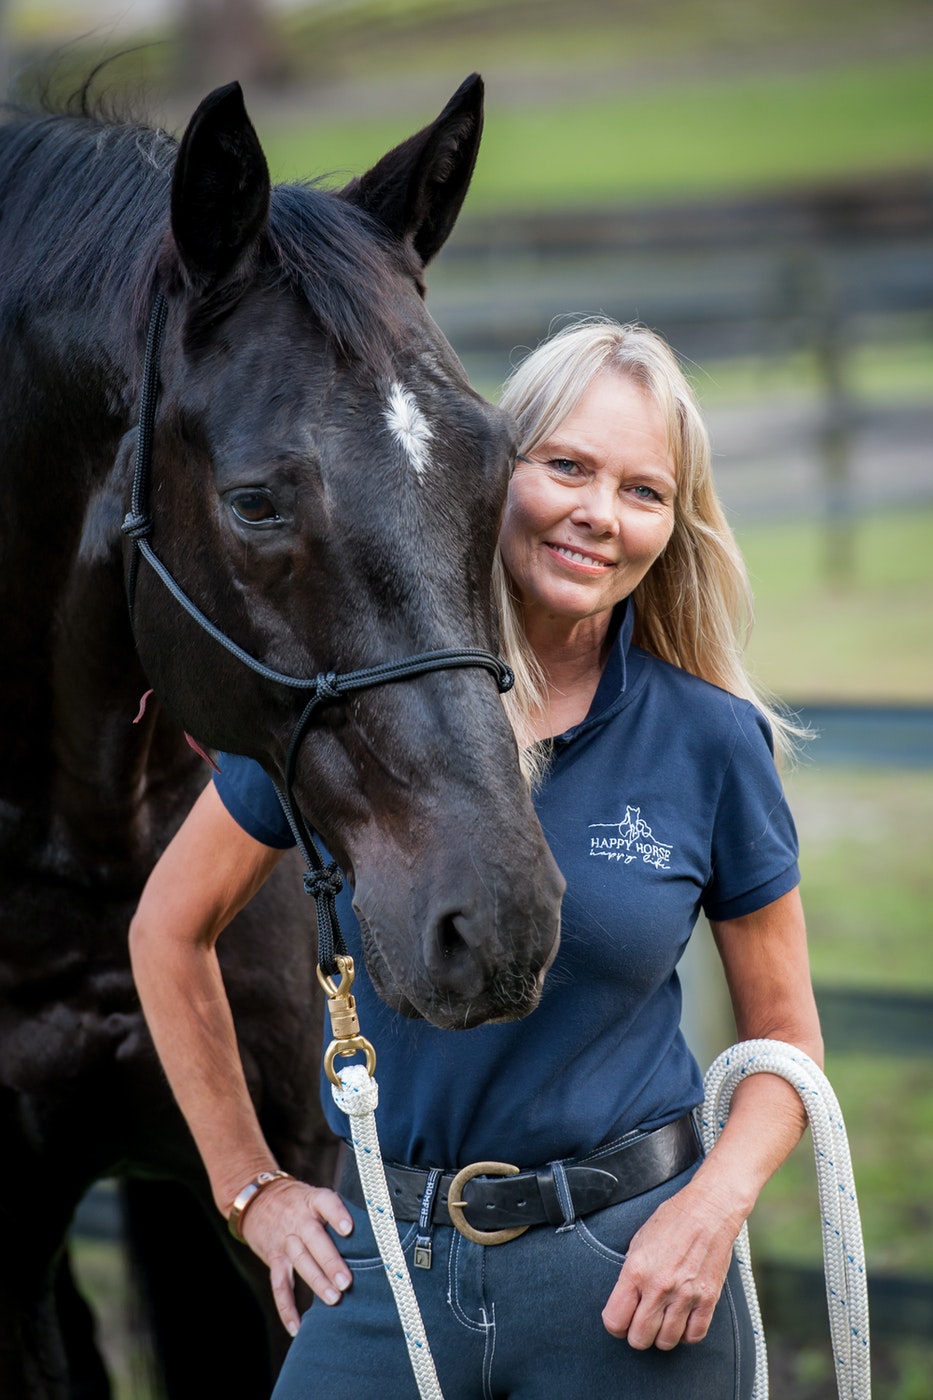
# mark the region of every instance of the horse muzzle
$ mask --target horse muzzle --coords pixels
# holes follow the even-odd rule
[[[358,889],[355,904],[362,929],[367,967],[376,991],[385,1002],[404,1015],[419,1017],[443,1029],[466,1029],[483,1024],[517,1020],[529,1014],[539,1002],[546,973],[556,955],[560,931],[559,903],[564,881],[558,876],[523,910],[506,908],[508,901],[491,901],[495,907],[466,912],[444,905],[409,923],[407,947],[388,935],[388,924],[368,918]]]

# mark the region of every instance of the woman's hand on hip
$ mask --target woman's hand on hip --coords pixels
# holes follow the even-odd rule
[[[265,1189],[243,1218],[242,1234],[248,1245],[269,1266],[272,1291],[279,1315],[287,1331],[294,1337],[301,1319],[295,1302],[294,1277],[296,1273],[307,1283],[317,1298],[331,1306],[338,1303],[352,1281],[351,1271],[342,1258],[327,1230],[328,1225],[339,1235],[348,1236],[353,1228],[352,1218],[340,1196],[332,1190],[314,1187],[299,1181],[283,1181]]]
[[[694,1196],[689,1186],[663,1203],[633,1237],[621,1273],[601,1317],[610,1334],[627,1340],[633,1348],[670,1350],[682,1343],[698,1343],[706,1337],[731,1261],[738,1225],[708,1200]]]

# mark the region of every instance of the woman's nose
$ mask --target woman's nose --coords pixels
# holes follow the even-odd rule
[[[620,523],[618,505],[618,497],[614,487],[594,482],[586,487],[579,495],[571,518],[573,523],[602,535],[613,535],[618,533]]]

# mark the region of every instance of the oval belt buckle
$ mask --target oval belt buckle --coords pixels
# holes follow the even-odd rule
[[[524,1233],[530,1226],[524,1225],[488,1231],[477,1230],[467,1222],[463,1212],[468,1203],[460,1198],[463,1188],[468,1181],[479,1175],[512,1176],[519,1174],[519,1168],[513,1165],[494,1161],[483,1161],[463,1167],[454,1177],[450,1186],[447,1206],[452,1222],[460,1233],[473,1242],[486,1246],[504,1243]]]

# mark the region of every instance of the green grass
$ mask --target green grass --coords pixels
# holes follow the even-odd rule
[[[756,625],[748,655],[755,674],[774,692],[800,702],[819,699],[929,703],[933,700],[933,507],[882,515],[860,516],[851,521],[853,573],[843,586],[827,580],[825,566],[826,536],[819,520],[787,524],[745,526],[738,531],[756,595]]]
[[[811,959],[815,981],[823,984],[894,990],[933,991],[933,959],[930,955],[931,913],[933,909],[933,868],[928,860],[933,823],[933,772],[820,766],[818,739],[813,746],[812,765],[800,765],[785,781],[801,834],[801,872],[811,938]]]
[[[264,108],[262,91],[247,94],[276,179],[328,174],[337,182],[361,171],[433,115],[455,83],[473,68],[489,72],[486,128],[468,210],[613,202],[761,189],[933,164],[933,35],[916,0],[894,0],[883,12],[870,0],[841,5],[733,3],[668,0],[664,6],[582,3],[578,10],[517,0],[453,3],[379,0],[365,5],[315,6],[278,20],[295,80],[276,109]],[[177,34],[154,32],[155,46],[120,60],[102,81],[166,93],[183,63]],[[64,88],[108,49],[106,27],[60,54]],[[303,100],[347,79],[359,82],[358,118],[337,117],[323,99],[312,112]],[[13,7],[11,32],[35,41],[37,26],[53,22],[49,8]],[[437,101],[428,106],[413,78],[436,73]],[[848,47],[837,53],[841,18]]]
[[[642,199],[756,189],[931,163],[933,124],[933,56],[924,56],[825,71],[757,75],[753,78],[692,80],[609,97],[589,98],[583,89],[572,103],[549,101],[546,89],[538,100],[516,108],[489,97],[484,143],[469,197],[469,210]],[[322,114],[286,123],[268,119],[259,126],[275,177],[293,178],[310,174],[309,152],[326,152],[323,169],[340,178],[366,169],[384,150],[411,132],[411,118],[380,113],[373,119],[336,121]]]
[[[579,0],[571,7],[562,0],[322,0],[285,21],[296,68],[313,73],[381,78],[419,71],[465,73],[472,67],[507,74],[510,83],[534,73],[549,97],[582,91],[593,73],[613,73],[620,87],[641,87],[654,76],[686,61],[733,65],[738,71],[779,54],[792,61],[807,63],[817,54],[836,61],[842,24],[845,45],[887,51],[917,40],[917,21],[924,15],[923,0],[888,0],[882,11],[876,0],[827,0],[819,6],[808,0],[702,0],[664,0],[663,4],[647,5],[638,0]]]
[[[73,1242],[72,1261],[83,1292],[92,1305],[97,1319],[99,1341],[103,1348],[114,1391],[114,1400],[157,1400],[149,1378],[146,1354],[146,1340],[133,1324],[134,1308],[131,1304],[127,1261],[122,1246],[116,1241],[95,1239],[79,1236]]]

